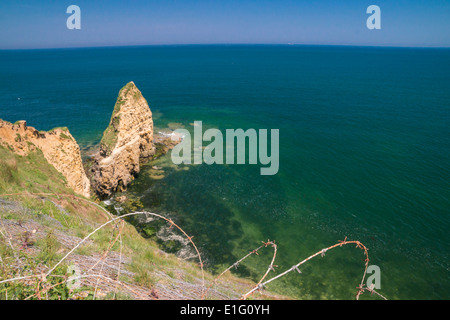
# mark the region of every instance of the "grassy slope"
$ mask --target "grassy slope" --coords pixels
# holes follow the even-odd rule
[[[43,192],[66,193],[74,194],[72,190],[65,186],[66,182],[65,178],[52,166],[48,164],[41,151],[39,150],[24,157],[15,154],[8,149],[0,146],[0,194],[21,192],[25,191],[32,192]]]
[[[0,195],[15,193],[21,193],[21,196],[0,196],[0,281],[14,277],[45,272],[57,262],[77,243],[101,224],[110,219],[107,213],[82,197],[76,196],[66,185],[66,180],[45,159],[39,151],[24,157],[15,154],[0,146]],[[131,224],[125,223],[122,234],[123,248],[116,242],[105,261],[105,267],[99,272],[114,273],[117,260],[108,257],[113,256],[126,260],[120,279],[136,287],[134,291],[121,288],[114,297],[119,298],[156,297],[169,299],[179,297],[180,291],[186,297],[197,299],[200,286],[201,272],[196,262],[188,262],[160,251],[155,243],[142,237]],[[117,231],[112,223],[94,235],[91,241],[77,249],[72,257],[64,262],[54,273],[60,277],[49,278],[40,288],[57,284],[61,277],[67,276],[67,267],[74,262],[96,261],[107,249],[111,240],[117,236]],[[6,284],[0,284],[0,299],[24,299],[36,293],[37,280],[31,281],[18,281]],[[75,297],[80,298],[93,298],[95,282],[85,282],[82,289],[72,291],[61,285],[48,289],[41,298],[56,299]],[[227,275],[224,278],[224,287],[218,286],[219,293],[210,297],[214,298],[235,298],[251,288],[252,282]],[[114,296],[115,286],[103,286],[96,297],[110,298]],[[215,278],[206,272],[205,277],[208,284]],[[59,195],[47,195],[40,197],[30,193],[50,193]],[[172,292],[170,288],[175,286],[179,289]],[[139,291],[142,295],[136,296],[135,291]],[[271,298],[271,296],[262,296],[262,298]]]

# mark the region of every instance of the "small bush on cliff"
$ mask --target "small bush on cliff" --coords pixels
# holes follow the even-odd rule
[[[57,256],[57,252],[61,247],[61,246],[58,240],[51,230],[50,233],[49,231],[45,237],[46,238],[41,239],[37,244],[41,249],[38,259],[42,261],[44,263],[51,263],[55,262],[58,255]]]

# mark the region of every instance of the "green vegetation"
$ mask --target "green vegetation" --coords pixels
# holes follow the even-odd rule
[[[117,142],[118,128],[120,120],[120,114],[117,113],[120,111],[120,107],[123,103],[123,100],[118,99],[115,106],[114,111],[111,118],[110,123],[104,132],[100,144],[100,149],[104,156],[109,156],[114,148]]]
[[[64,132],[68,132],[69,131],[68,127],[56,127],[52,129],[47,132],[52,132],[58,129]]]
[[[105,131],[104,131],[100,144],[101,151],[104,156],[109,156],[117,143],[118,127],[120,120],[120,115],[115,115],[113,114],[111,121],[109,125]]]
[[[60,256],[57,253],[61,246],[58,240],[54,234],[53,231],[49,231],[43,239],[41,239],[37,242],[37,246],[41,249],[37,257],[42,263],[54,263],[56,262],[56,258]]]
[[[71,140],[71,138],[62,132],[60,135],[61,138]]]
[[[60,137],[64,139],[67,139],[72,140],[71,137],[66,134],[65,135],[65,131],[67,134],[69,131],[70,130],[66,127],[56,127],[52,129],[47,132],[51,133],[57,130],[63,131],[60,133]]]
[[[47,161],[40,150],[30,153],[26,156],[20,156],[1,146],[0,147],[0,194],[23,192],[25,190],[29,192],[34,192],[73,193],[73,191],[66,186],[66,180],[53,166],[49,165]]]

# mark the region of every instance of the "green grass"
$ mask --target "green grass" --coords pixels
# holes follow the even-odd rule
[[[62,132],[60,135],[61,138],[65,139],[72,140],[70,137]]]
[[[69,131],[68,127],[56,127],[48,131],[50,133],[55,131],[58,130],[63,131],[60,133],[60,137],[64,139],[72,140],[72,138],[63,132],[67,132],[68,133]]]
[[[52,132],[58,129],[62,131],[68,132],[69,131],[68,127],[56,127],[52,129],[47,132]]]
[[[0,145],[0,194],[22,192],[25,190],[29,192],[43,192],[66,193],[74,194],[72,190],[66,186],[66,180],[54,167],[50,165],[44,157],[41,151],[37,149],[36,151],[30,153],[26,156],[21,156],[16,154],[4,147]]]
[[[42,263],[47,264],[52,264],[57,262],[57,258],[61,258],[60,257],[57,252],[62,247],[57,238],[52,231],[51,231],[46,234],[45,238],[37,240],[36,244],[40,249],[37,259]]]
[[[115,114],[113,114],[109,125],[104,132],[100,143],[100,148],[103,156],[109,156],[112,152],[114,148],[117,143],[118,135],[118,131],[119,133],[118,127],[120,120],[120,113],[119,115]]]

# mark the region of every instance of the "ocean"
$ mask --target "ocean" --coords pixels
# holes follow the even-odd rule
[[[0,118],[13,122],[23,119],[40,131],[66,125],[85,151],[96,145],[108,123],[120,88],[133,80],[149,103],[157,130],[169,127],[193,130],[193,121],[202,121],[204,129],[280,129],[279,172],[272,176],[260,176],[260,165],[191,165],[175,166],[167,155],[144,167],[127,192],[129,197],[139,199],[146,209],[171,217],[191,235],[203,254],[209,269],[215,272],[221,271],[268,239],[277,241],[278,249],[274,275],[283,271],[312,254],[345,238],[360,241],[369,248],[370,264],[380,267],[380,292],[389,299],[449,299],[450,147],[450,49],[443,49],[276,45],[193,45],[0,51]],[[302,266],[302,274],[293,273],[268,285],[268,289],[300,299],[354,299],[364,268],[364,254],[352,245],[328,251]],[[272,256],[271,247],[240,265],[234,273],[257,280],[264,274]],[[162,166],[164,173],[155,176],[152,165]],[[362,298],[375,299],[366,292]]]

